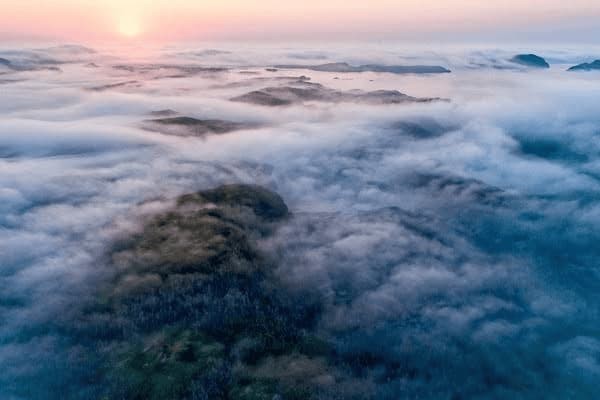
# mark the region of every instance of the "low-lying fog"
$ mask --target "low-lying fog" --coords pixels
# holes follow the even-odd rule
[[[288,47],[177,46],[129,54],[128,49],[90,49],[74,46],[0,49],[0,91],[0,397],[4,399],[87,399],[93,384],[72,360],[84,343],[74,343],[63,320],[81,303],[92,300],[97,284],[107,273],[107,254],[117,240],[139,229],[143,216],[166,210],[176,196],[232,183],[255,183],[280,194],[293,215],[259,246],[277,261],[276,275],[289,291],[318,302],[321,308],[314,330],[347,360],[369,358],[343,371],[344,389],[324,391],[317,398],[409,398],[430,399],[489,398],[593,398],[600,378],[599,294],[600,274],[600,72],[566,72],[567,67],[594,59],[590,52],[566,49],[535,52],[550,61],[551,69],[526,68],[507,61],[523,49],[434,51],[388,46],[339,46],[328,50]],[[446,67],[451,73],[327,72],[310,67],[339,61],[354,65],[425,65]],[[337,385],[324,378],[318,385]]]

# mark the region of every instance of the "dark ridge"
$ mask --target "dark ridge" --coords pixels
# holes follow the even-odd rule
[[[393,123],[389,128],[393,130],[415,139],[429,139],[439,137],[441,136],[449,130],[449,128],[442,126],[434,120],[428,119],[427,120],[413,121],[400,121]]]
[[[380,90],[368,92],[360,90],[340,91],[329,88],[317,83],[300,80],[285,86],[281,86],[267,87],[260,90],[254,91],[232,98],[232,101],[248,103],[265,106],[284,106],[301,103],[305,101],[338,102],[350,102],[374,104],[390,104],[415,103],[429,102],[443,100],[438,98],[418,98],[407,95],[395,90]]]
[[[140,87],[141,85],[142,84],[135,80],[130,80],[132,81],[127,81],[119,82],[112,84],[101,85],[88,88],[88,90],[95,91],[103,91],[117,88],[127,86],[135,85],[136,87]]]
[[[171,117],[179,114],[179,113],[173,110],[169,109],[162,109],[164,110],[159,110],[151,111],[149,114],[149,115],[157,117]]]
[[[289,105],[293,104],[293,101],[280,98],[270,93],[269,92],[269,88],[264,89],[266,90],[253,91],[243,95],[235,97],[231,99],[232,101],[248,103],[266,106],[280,106]]]
[[[0,85],[16,83],[26,81],[23,79],[0,79]]]
[[[584,153],[571,148],[569,145],[562,142],[549,139],[534,138],[528,137],[518,137],[520,153],[526,156],[532,156],[545,159],[550,160],[568,163],[571,162],[584,163],[589,161],[589,157]]]
[[[538,68],[550,68],[550,66],[545,59],[541,57],[534,54],[521,54],[514,56],[511,60],[512,62],[529,67]]]
[[[230,121],[215,119],[197,119],[192,117],[182,116],[177,116],[173,117],[160,118],[143,121],[143,127],[148,130],[176,136],[192,136],[201,137],[210,134],[223,134],[239,130],[252,128],[258,126],[254,124],[234,122]],[[172,110],[163,110],[162,113],[167,113]]]
[[[579,64],[568,69],[568,71],[587,71],[600,70],[600,60],[596,60],[590,63],[585,63]]]
[[[21,63],[16,63],[8,59],[4,58],[0,58],[0,64],[14,71],[20,72],[21,71],[40,71],[44,70],[61,72],[61,69],[55,65],[59,63],[52,60],[46,60],[40,59],[33,62]]]
[[[348,97],[349,101],[364,102],[374,104],[390,104],[415,103],[427,103],[435,101],[445,101],[440,98],[420,98],[407,95],[396,90],[375,90],[377,91],[363,92],[347,92],[351,95]]]
[[[338,63],[330,63],[318,65],[298,65],[294,64],[288,65],[276,65],[275,68],[294,69],[306,69],[315,71],[326,72],[350,73],[355,72],[377,72],[399,74],[426,74],[449,73],[452,71],[440,66],[419,65],[407,66],[393,66],[373,64],[354,66],[347,63],[340,62]]]
[[[56,51],[61,52],[65,52],[73,54],[94,54],[98,53],[95,50],[85,46],[73,44],[66,44],[64,45],[56,46],[43,49],[45,51],[55,52]]]
[[[206,73],[216,73],[229,71],[227,68],[215,67],[206,67],[195,65],[167,64],[120,64],[118,65],[113,65],[112,68],[118,70],[134,73],[144,73],[155,72],[163,70],[174,70],[179,72],[179,75],[175,75],[176,77],[183,76],[191,76]]]
[[[245,87],[256,84],[265,82],[272,83],[276,83],[280,85],[287,84],[294,84],[300,81],[310,81],[312,78],[302,75],[300,76],[264,76],[252,77],[247,79],[220,84],[212,85],[211,88],[216,89],[237,88],[241,87]]]
[[[454,175],[447,175],[431,173],[415,173],[402,177],[406,180],[406,184],[415,189],[425,189],[442,197],[444,192],[447,197],[452,199],[449,203],[454,202],[458,203],[465,202],[474,202],[480,205],[487,205],[500,206],[506,199],[507,195],[500,189],[496,187],[488,185],[478,180]]]

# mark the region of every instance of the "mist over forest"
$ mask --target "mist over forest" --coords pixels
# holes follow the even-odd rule
[[[594,399],[600,379],[599,288],[600,231],[600,76],[593,63],[600,55],[589,48],[406,48],[400,45],[298,46],[176,45],[134,51],[125,48],[64,44],[0,47],[0,398],[8,400],[159,399],[219,400],[382,399]]]

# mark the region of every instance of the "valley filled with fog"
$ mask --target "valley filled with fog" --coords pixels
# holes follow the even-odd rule
[[[408,49],[399,45],[263,46],[216,44],[139,48],[65,45],[0,48],[0,398],[10,400],[41,399],[426,399],[507,398],[592,399],[600,378],[600,264],[600,71],[566,71],[574,65],[595,61],[591,49],[538,50],[551,68],[535,68],[512,61],[512,57],[532,49]]]

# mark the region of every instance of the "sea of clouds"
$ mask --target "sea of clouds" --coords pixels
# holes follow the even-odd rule
[[[197,46],[176,46],[158,49],[99,48],[96,52],[73,46],[0,49],[0,57],[12,61],[14,68],[0,67],[0,398],[16,400],[26,384],[35,398],[63,399],[65,383],[76,382],[81,371],[69,370],[72,349],[54,322],[93,294],[96,283],[106,272],[106,253],[115,240],[135,230],[142,216],[164,209],[175,196],[228,183],[257,183],[282,195],[295,217],[259,245],[278,261],[277,273],[290,292],[325,305],[319,328],[341,355],[364,354],[364,363],[354,377],[358,386],[369,389],[369,398],[396,399],[522,398],[591,399],[600,380],[599,292],[600,228],[600,74],[565,72],[570,64],[591,60],[590,50],[548,50],[549,70],[516,69],[507,60],[520,49],[477,51],[451,48],[439,53],[396,46],[332,46],[333,50],[289,46],[239,47],[230,44],[218,50]],[[280,108],[233,102],[228,99],[268,86],[279,85],[300,75],[336,90],[398,90],[414,97],[439,97],[450,101],[385,105],[310,101]],[[181,137],[148,131],[141,125],[151,112],[166,109],[200,119],[217,119],[252,124],[251,128],[220,135]],[[342,61],[354,64],[429,64],[447,66],[453,73],[438,75],[318,72],[305,70],[264,70],[278,64],[317,64]],[[74,398],[85,398],[84,383],[70,386]]]

